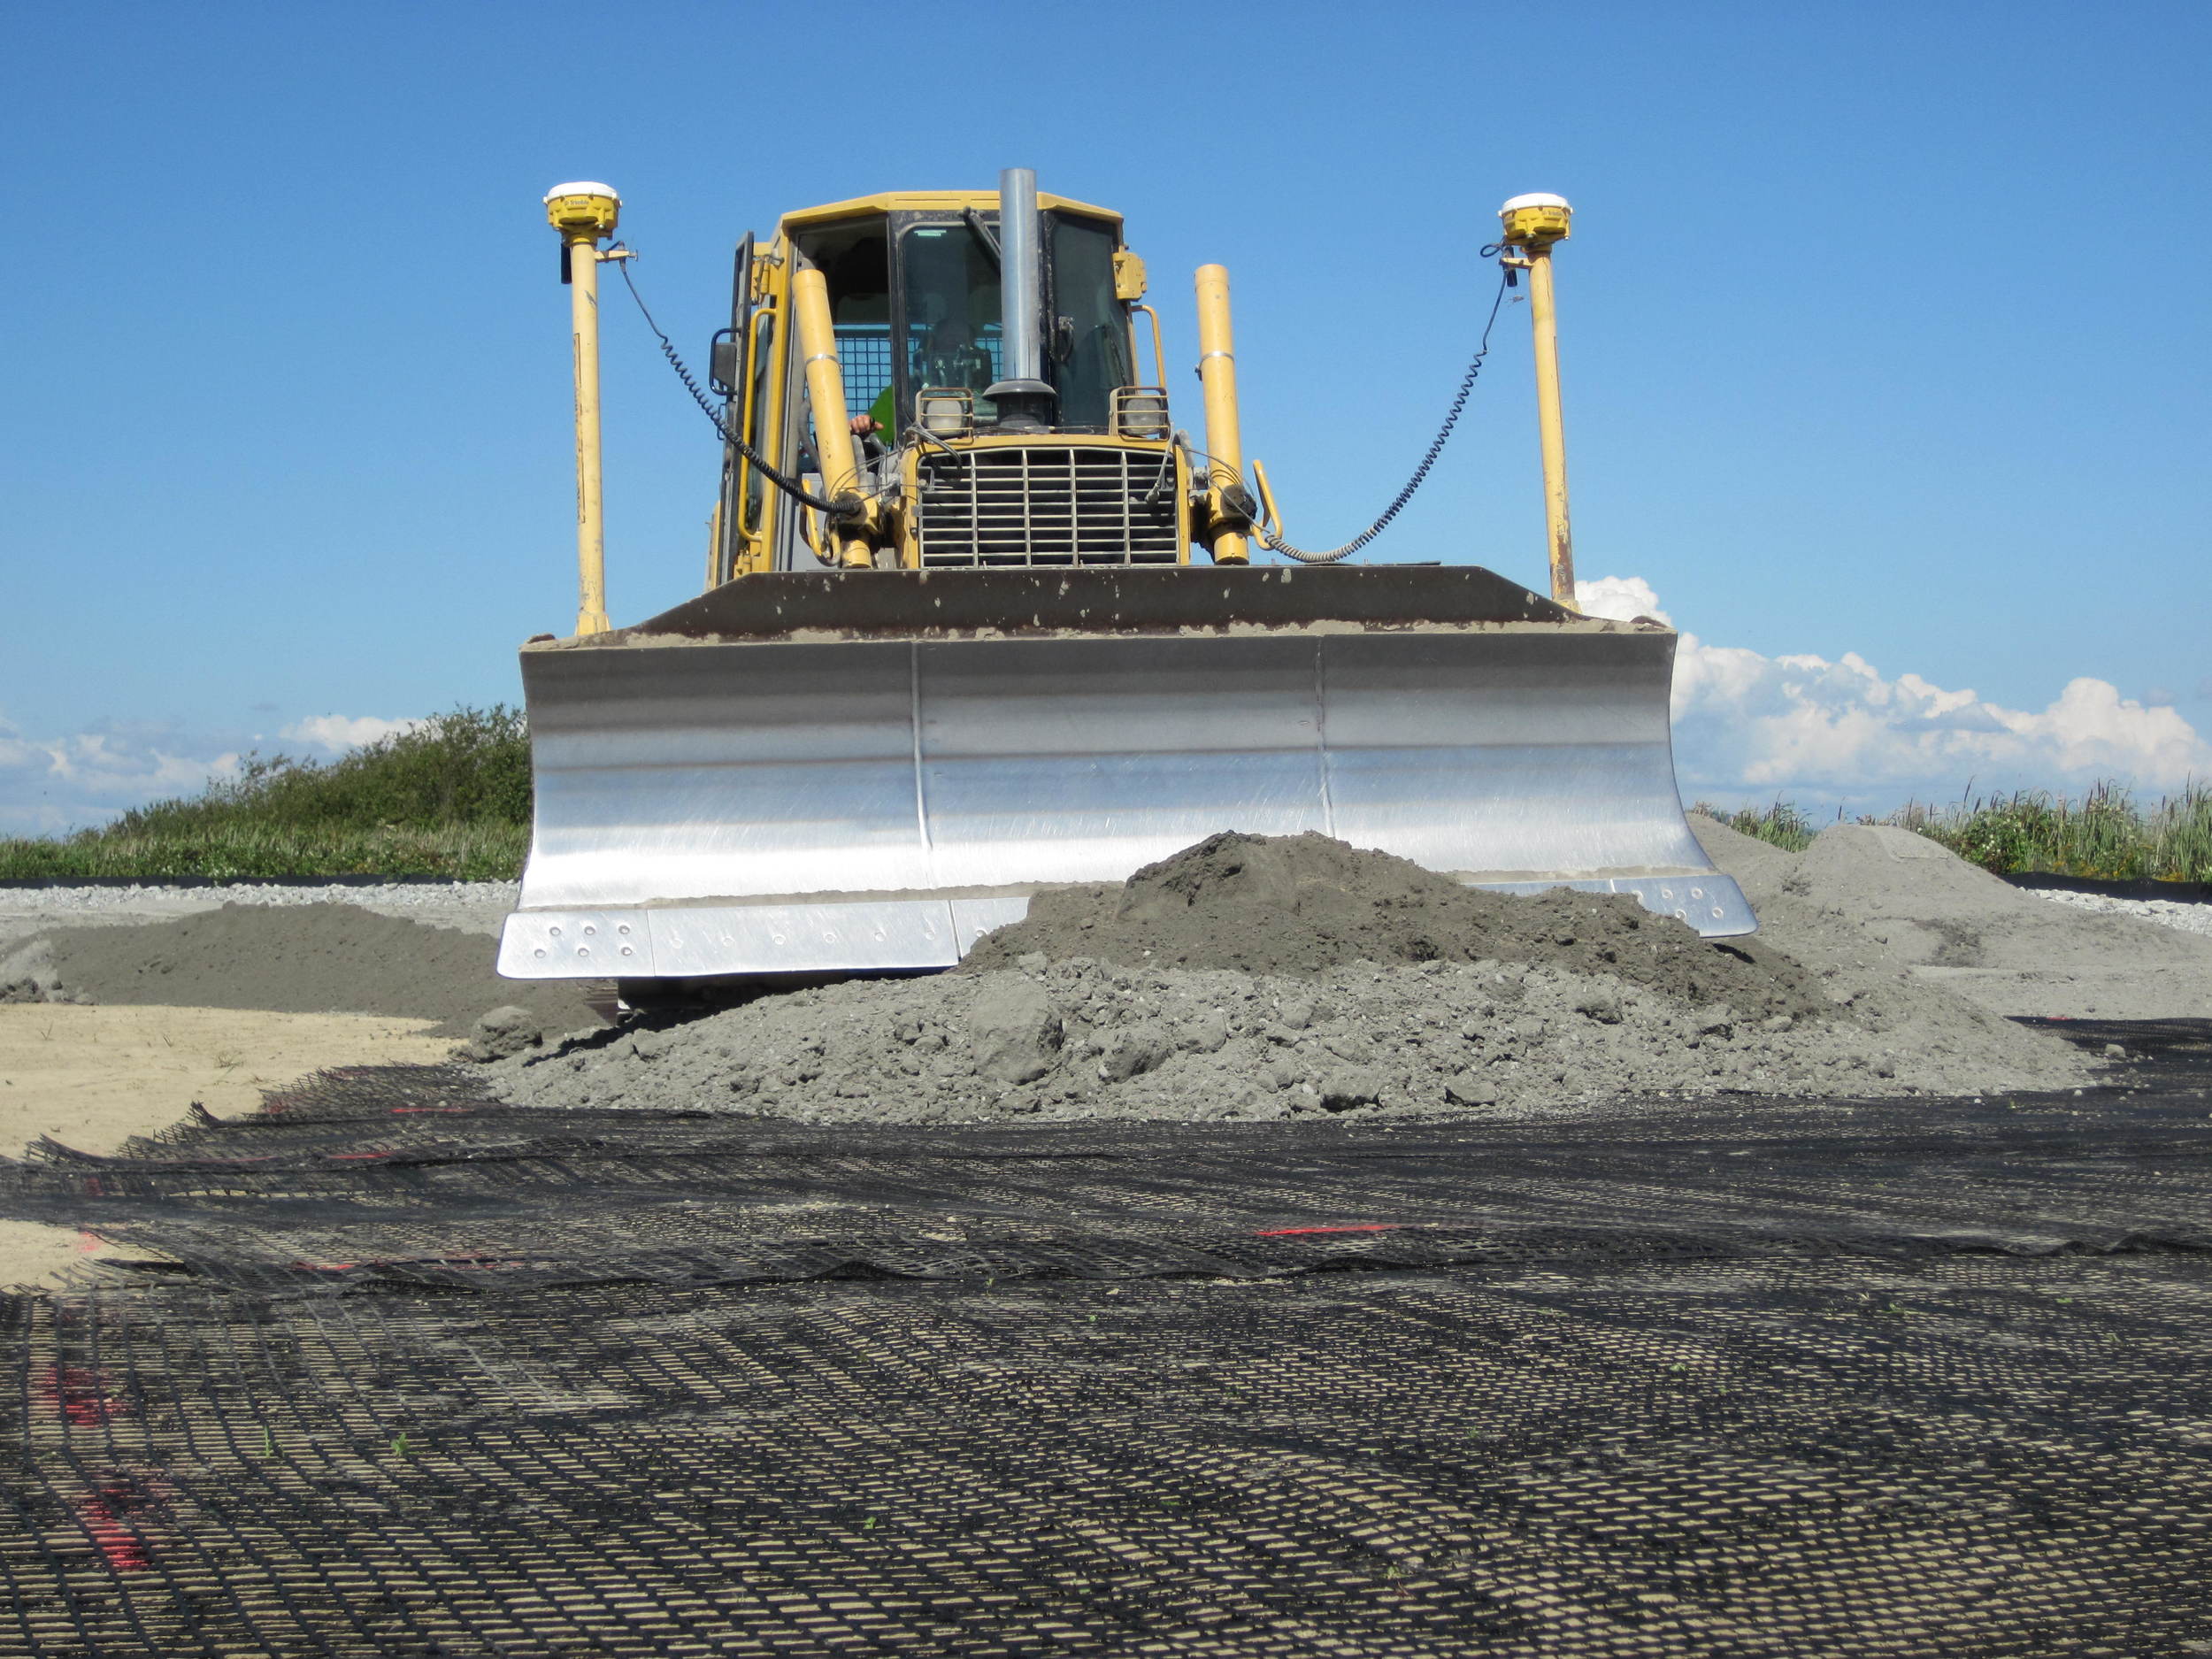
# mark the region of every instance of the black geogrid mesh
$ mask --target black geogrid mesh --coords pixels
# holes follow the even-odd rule
[[[333,1076],[265,1120],[188,1126],[107,1161],[51,1156],[4,1170],[10,1209],[171,1251],[180,1267],[103,1271],[70,1293],[12,1299],[0,1651],[43,1654],[2145,1655],[2212,1653],[2212,1376],[2204,1368],[2212,1135],[2204,1026],[2087,1028],[2162,1055],[2127,1092],[1938,1102],[1664,1105],[1608,1125],[835,1129],[722,1118],[507,1112],[440,1069]]]

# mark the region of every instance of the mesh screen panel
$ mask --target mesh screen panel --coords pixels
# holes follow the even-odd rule
[[[9,1476],[0,1486],[0,1653],[236,1654],[2157,1655],[2212,1652],[2212,1373],[2206,1365],[2212,1041],[2203,1023],[2080,1026],[2076,1034],[2149,1056],[2120,1090],[1974,1101],[1655,1102],[1603,1123],[829,1128],[705,1115],[516,1112],[442,1067],[333,1073],[233,1124],[200,1119],[104,1160],[50,1148],[0,1171],[10,1214],[87,1226],[177,1258],[166,1267],[88,1267],[68,1291],[7,1298]]]
[[[892,344],[888,325],[845,324],[836,326],[834,335],[849,415],[866,414],[893,379]]]

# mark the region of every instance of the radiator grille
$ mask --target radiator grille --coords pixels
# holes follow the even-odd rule
[[[971,449],[956,457],[932,452],[920,462],[918,527],[921,564],[926,567],[1178,563],[1179,556],[1172,474],[1162,484],[1163,452],[1100,445],[1040,445]]]

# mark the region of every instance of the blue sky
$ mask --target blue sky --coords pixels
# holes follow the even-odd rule
[[[1867,803],[2121,772],[2154,787],[2212,772],[2208,554],[2207,9],[2198,4],[939,5],[835,11],[637,3],[13,7],[0,104],[17,253],[4,264],[0,542],[0,829],[57,829],[182,787],[247,747],[301,750],[456,703],[515,697],[514,644],[570,622],[573,588],[565,302],[537,199],[556,180],[601,177],[620,188],[640,284],[695,357],[726,306],[731,244],[787,209],[885,188],[989,187],[1002,165],[1033,165],[1045,188],[1121,209],[1163,304],[1185,419],[1196,420],[1188,272],[1217,259],[1233,273],[1248,449],[1267,461],[1294,537],[1325,545],[1362,526],[1410,470],[1456,381],[1494,275],[1477,257],[1505,196],[1557,189],[1579,210],[1559,273],[1578,558],[1584,576],[1640,584],[1694,640],[1678,700],[1686,789]],[[606,364],[611,609],[634,620],[695,590],[717,462],[713,440],[634,319],[610,301]],[[1448,456],[1375,556],[1473,561],[1541,585],[1542,541],[1525,313],[1517,307]]]

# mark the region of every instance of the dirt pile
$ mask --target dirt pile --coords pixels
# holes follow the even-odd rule
[[[1351,965],[1497,961],[1551,968],[1568,974],[1601,973],[1689,1002],[1722,1002],[1742,1015],[1809,1017],[1826,1004],[1803,970],[1750,939],[1709,944],[1683,922],[1647,912],[1632,897],[1559,889],[1530,899],[1466,887],[1398,856],[1358,849],[1316,833],[1278,838],[1227,832],[1141,870],[1122,884],[1065,887],[1037,895],[1025,921],[987,934],[967,956],[963,972],[1004,968],[1033,952],[1056,961],[1084,956],[1129,966],[1234,970],[1247,973],[1306,976]]]
[[[957,1121],[1013,1116],[1181,1119],[1476,1110],[1528,1116],[1582,1112],[1626,1094],[1731,1089],[1857,1095],[2079,1087],[2094,1068],[2068,1044],[1885,968],[1804,967],[1768,948],[1716,941],[1620,901],[1560,892],[1529,899],[1470,891],[1394,858],[1313,837],[1217,836],[1115,887],[1041,896],[1027,921],[986,937],[960,972],[933,979],[843,985],[773,996],[687,1025],[633,1029],[506,1060],[491,1068],[497,1090],[528,1104],[717,1110],[825,1121]]]
[[[1080,958],[1055,964],[1033,954],[1012,969],[919,980],[859,982],[771,997],[681,1025],[608,1033],[489,1067],[503,1096],[533,1105],[715,1110],[827,1122],[945,1122],[1031,1115],[1046,1118],[1261,1119],[1322,1113],[1416,1113],[1476,1110],[1524,1116],[1571,1115],[1625,1094],[1732,1090],[1866,1095],[2079,1087],[2092,1070],[2068,1045],[1950,998],[1935,1021],[1901,998],[1868,993],[1828,1017],[1746,1016],[1720,1001],[1693,1005],[1615,977],[1498,962],[1343,968],[1294,979],[1216,970],[1131,968]]]
[[[1909,977],[1926,992],[1943,989],[2006,1014],[2156,1018],[2212,1016],[2212,939],[2125,916],[2073,910],[2011,886],[1912,831],[1890,826],[1838,825],[1824,832],[1803,854],[1790,854],[1694,814],[1691,826],[1717,864],[1737,879],[1759,915],[1763,944],[1830,981],[1868,974]]]
[[[341,903],[320,902],[281,907],[233,904],[145,926],[93,926],[50,930],[13,949],[0,964],[0,999],[267,1010],[278,1012],[371,1014],[437,1021],[435,1034],[465,1036],[488,1010],[515,1004],[554,1033],[598,1026],[600,1023],[572,984],[507,981],[495,973],[492,943],[480,934],[420,925]]]

